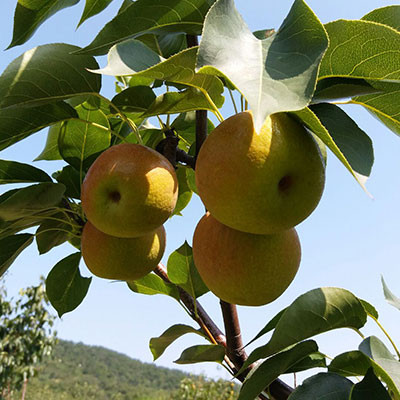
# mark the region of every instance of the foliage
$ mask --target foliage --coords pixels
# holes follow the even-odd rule
[[[6,299],[7,294],[4,286],[0,286],[0,385],[2,396],[10,400],[14,391],[19,389],[27,384],[28,380],[36,374],[38,365],[45,357],[49,356],[56,342],[55,334],[52,330],[54,318],[47,310],[48,301],[45,294],[43,281],[39,286],[32,286],[20,291],[20,297],[14,301]]]

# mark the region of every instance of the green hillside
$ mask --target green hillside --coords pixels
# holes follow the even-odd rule
[[[26,400],[70,400],[74,399],[85,400],[189,400],[193,399],[206,400],[232,400],[237,397],[232,392],[232,385],[228,382],[206,382],[200,378],[191,378],[181,371],[158,367],[152,364],[144,363],[119,353],[100,347],[74,343],[60,340],[55,349],[51,358],[46,361],[41,365],[38,376],[30,380],[27,389]],[[198,392],[194,396],[190,394],[190,390]],[[16,394],[15,399],[21,398]],[[186,386],[190,386],[189,392]]]

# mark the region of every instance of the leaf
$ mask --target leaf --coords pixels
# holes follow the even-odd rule
[[[253,400],[276,379],[290,368],[310,354],[318,351],[317,343],[311,340],[309,341],[301,342],[289,350],[282,352],[268,359],[251,371],[242,386],[239,395],[238,400]]]
[[[155,94],[151,88],[147,86],[134,86],[124,90],[118,94],[112,99],[112,103],[120,109],[120,110],[128,112],[145,112],[150,106],[156,98]]]
[[[176,173],[178,181],[178,196],[175,208],[172,215],[182,215],[181,212],[189,203],[191,199],[192,195],[192,191],[188,184],[188,176],[189,168],[179,165],[176,170]]]
[[[309,378],[305,379],[303,383],[295,389],[295,391],[289,396],[288,400],[322,400],[320,399],[329,400],[348,400],[352,389],[353,383],[349,380],[339,375],[332,373],[319,373]]]
[[[201,35],[204,17],[214,0],[175,0],[172,4],[170,0],[137,0],[121,12],[103,28],[90,45],[82,49],[81,53],[96,55],[105,54],[111,46],[115,44],[130,38],[134,38],[146,33],[180,32],[196,35]]]
[[[223,92],[223,85],[219,78],[201,73],[196,73],[195,70],[196,59],[198,48],[194,47],[184,50],[165,60],[137,40],[129,40],[113,47],[108,54],[108,63],[106,67],[102,69],[91,71],[96,73],[116,76],[133,75],[131,80],[147,78],[155,80],[161,80],[190,86],[199,89],[206,98],[211,98],[218,108],[222,106],[224,101]]]
[[[63,184],[66,188],[65,195],[76,199],[80,199],[81,195],[81,177],[79,171],[69,165],[64,167],[61,171],[54,173],[53,176],[58,182]]]
[[[200,331],[190,326],[181,324],[177,324],[170,327],[158,337],[150,339],[150,343],[149,346],[154,358],[153,361],[157,360],[164,352],[168,346],[172,344],[176,340],[182,336],[189,333],[194,333],[203,337],[207,337]]]
[[[360,382],[354,385],[349,400],[364,400],[368,399],[391,400],[391,398],[389,394],[383,385],[374,373],[372,368],[369,368],[363,380]]]
[[[358,175],[361,180],[366,180],[370,174],[374,160],[374,156],[372,142],[368,135],[340,108],[333,104],[323,103],[319,104],[311,105],[310,108],[328,131],[334,141],[351,166],[354,172]]]
[[[326,363],[326,359],[325,355],[318,352],[309,355],[288,369],[285,373],[295,373],[304,371],[309,369],[316,368],[325,368],[327,367]]]
[[[0,239],[0,277],[4,274],[14,261],[21,252],[33,242],[34,236],[30,234],[19,234],[5,237]]]
[[[157,53],[164,58],[168,58],[173,55],[187,48],[187,42],[186,35],[181,33],[165,33],[160,35],[152,34],[143,35],[137,38],[151,49]]]
[[[36,232],[36,240],[39,254],[43,254],[49,251],[53,248],[63,243],[68,240],[71,232],[71,226],[70,221],[65,221],[65,214],[59,213],[48,219],[45,219],[40,225]]]
[[[33,161],[39,161],[44,160],[48,161],[57,160],[62,160],[58,147],[58,141],[59,135],[61,130],[64,125],[63,123],[58,123],[51,126],[48,131],[47,136],[46,142],[44,147],[40,154]],[[77,113],[75,116],[78,117]]]
[[[46,182],[51,181],[50,176],[45,172],[41,170],[30,165],[17,162],[16,161],[0,160],[0,184],[35,182]]]
[[[192,249],[186,241],[183,245],[175,251],[169,256],[167,266],[168,272],[168,276],[171,282],[181,287],[186,291],[194,298],[199,297],[209,291],[202,280],[194,264]]]
[[[338,146],[335,142],[333,138],[327,128],[323,125],[321,120],[317,116],[309,107],[302,110],[293,112],[290,114],[294,116],[303,124],[317,136],[333,153],[337,157],[353,176],[366,192],[365,183],[365,178],[356,173],[353,169],[351,165]]]
[[[102,111],[93,107],[87,102],[75,107],[80,120],[72,120],[65,123],[62,130],[60,131],[58,145],[60,153],[64,160],[79,171],[88,169],[89,167],[99,154],[110,146],[111,138],[111,132],[108,120]]]
[[[389,26],[399,31],[400,29],[400,5],[393,5],[376,9],[367,14],[360,19],[375,22]]]
[[[179,364],[189,364],[205,362],[213,362],[222,363],[225,355],[225,348],[220,345],[199,345],[190,347],[184,350],[178,359],[173,362]]]
[[[12,220],[31,215],[41,211],[44,211],[59,204],[65,191],[65,185],[46,182],[18,189],[7,192],[0,196],[0,218],[4,220]]]
[[[253,362],[267,357],[280,351],[291,345],[321,333],[340,328],[352,328],[359,329],[366,323],[367,315],[359,299],[350,292],[346,290],[338,288],[327,287],[312,290],[300,296],[288,307],[280,318],[270,340],[267,344],[256,349],[251,353],[242,370]]]
[[[64,314],[73,310],[81,304],[88,291],[92,278],[85,278],[80,275],[79,266],[81,255],[80,253],[74,253],[61,260],[55,265],[46,278],[46,293],[50,302],[57,311],[59,318]]]
[[[206,18],[199,50],[197,66],[200,72],[221,75],[233,83],[248,101],[254,117],[256,131],[260,129],[267,116],[276,112],[300,110],[310,103],[315,87],[320,62],[328,44],[328,39],[323,26],[309,7],[301,0],[296,0],[284,22],[276,33],[261,41],[253,35],[234,6],[233,0],[218,0],[210,10]]]
[[[6,109],[0,109],[0,151],[22,140],[45,127],[53,124],[59,121],[77,117],[77,114],[74,108],[64,102],[58,102],[56,103],[43,105],[35,107]]]
[[[400,62],[400,33],[393,29],[387,26],[373,22],[362,20],[339,20],[324,25],[330,40],[328,49],[321,63],[319,74],[319,79],[330,77],[341,77],[358,78],[370,80],[383,80],[387,81],[400,80],[400,71],[397,67]]]
[[[62,9],[78,4],[79,0],[18,0],[18,1],[15,11],[13,37],[11,43],[8,48],[25,43],[34,33],[44,21]]]
[[[141,294],[152,295],[161,294],[166,295],[172,297],[177,300],[179,300],[179,293],[177,289],[174,285],[167,283],[155,274],[150,273],[144,277],[138,280],[128,282],[128,287],[134,292]]]
[[[400,310],[400,299],[393,294],[389,289],[384,280],[382,276],[381,275],[381,280],[383,288],[384,295],[387,302],[393,306]]]
[[[80,20],[77,27],[79,27],[83,22],[92,17],[98,14],[104,10],[113,0],[86,0],[85,7]]]
[[[377,320],[379,316],[378,312],[373,305],[364,300],[360,299],[359,299],[364,308],[368,315]]]
[[[29,50],[9,64],[6,69],[0,77],[0,109],[15,106],[34,106],[47,103],[51,103],[79,95],[99,92],[102,79],[86,69],[98,69],[98,64],[92,56],[72,55],[71,52],[76,51],[78,47],[66,44],[59,43],[57,44],[46,44]]]

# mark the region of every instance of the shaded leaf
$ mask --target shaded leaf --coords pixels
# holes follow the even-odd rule
[[[326,359],[325,355],[318,352],[309,355],[288,369],[285,373],[295,373],[303,371],[314,368],[325,368],[327,367],[326,363]]]
[[[98,55],[105,54],[110,47],[115,44],[127,39],[137,37],[145,33],[182,32],[195,35],[201,35],[204,17],[214,0],[175,0],[172,4],[170,0],[138,0],[125,8],[112,20],[108,23],[105,26],[91,43],[81,51],[87,54]]]
[[[151,88],[147,86],[134,86],[124,90],[118,94],[112,99],[112,103],[116,105],[120,110],[130,112],[145,112],[150,106],[156,98],[155,94]]]
[[[0,239],[0,277],[4,274],[14,261],[21,252],[32,243],[34,236],[30,234],[17,234],[19,235],[8,236]]]
[[[186,291],[194,298],[199,297],[209,291],[208,289],[202,280],[195,266],[193,259],[192,247],[185,241],[183,245],[175,251],[169,256],[167,266],[168,272],[168,276],[171,281],[172,282],[181,287]]]
[[[169,296],[179,300],[179,293],[177,289],[174,285],[167,283],[158,276],[151,273],[138,280],[128,282],[128,287],[134,292],[141,294],[152,295],[161,294]]]
[[[74,253],[61,260],[55,265],[46,278],[46,293],[48,298],[60,317],[64,314],[73,310],[81,304],[88,291],[92,278],[85,278],[80,275],[79,266],[81,255],[80,253]]]
[[[189,364],[205,362],[213,362],[222,363],[225,355],[225,348],[220,345],[213,345],[199,345],[190,347],[184,350],[178,359],[173,363],[180,364]]]
[[[14,17],[14,21],[13,38],[8,48],[25,43],[34,33],[43,22],[57,12],[67,7],[73,6],[79,2],[79,0],[19,0],[16,7]]]
[[[400,299],[393,294],[389,289],[384,280],[382,276],[381,279],[384,295],[387,302],[393,306],[400,310]]]
[[[300,361],[310,354],[319,350],[315,341],[310,340],[310,341],[301,342],[292,348],[271,357],[253,369],[244,382],[241,388],[239,395],[238,400],[253,400],[277,378]]]
[[[81,55],[74,55],[70,53],[80,48],[71,45],[59,43],[42,45],[27,51],[22,55],[11,62],[0,77],[0,108],[5,108],[13,106],[34,106],[46,103],[50,103],[75,96],[90,93],[98,93],[101,85],[101,78],[86,69],[95,69],[99,66],[93,57]]]
[[[268,115],[282,111],[300,110],[310,103],[316,83],[320,61],[328,45],[328,39],[323,26],[310,8],[301,0],[296,0],[284,22],[276,33],[263,40],[257,39],[247,26],[235,7],[233,0],[218,0],[210,10],[205,20],[199,52],[197,66],[200,72],[221,75],[233,83],[248,101],[255,120],[255,130],[259,130]]]
[[[66,196],[71,197],[76,199],[80,199],[81,195],[81,177],[79,171],[78,171],[70,165],[66,166],[60,171],[53,173],[53,177],[58,181],[56,182],[62,183],[66,187],[65,194]]]
[[[78,27],[85,21],[90,18],[98,14],[104,10],[113,0],[86,0],[85,7],[80,20],[78,24]]]
[[[176,173],[178,181],[178,196],[175,208],[172,215],[182,215],[181,212],[189,203],[191,199],[192,195],[192,191],[189,186],[188,181],[188,176],[189,168],[179,165],[176,170]]]
[[[349,400],[391,400],[390,396],[386,389],[374,373],[372,368],[369,368],[363,380],[359,383],[355,384],[352,390],[351,395]]]
[[[18,183],[33,182],[46,182],[51,181],[50,176],[44,171],[27,164],[20,163],[15,161],[0,160],[0,184]]]
[[[203,337],[207,337],[200,331],[190,326],[181,324],[177,324],[170,327],[158,337],[150,339],[149,346],[154,358],[154,361],[160,357],[164,352],[169,345],[182,336],[189,333],[194,333]]]
[[[57,123],[50,127],[48,131],[45,145],[42,151],[34,160],[35,161],[45,160],[49,161],[56,160],[62,160],[62,157],[59,151],[58,144],[59,135],[61,130],[63,129],[64,125],[63,123]],[[74,108],[75,117],[79,117],[78,116]]]
[[[368,315],[375,319],[378,319],[379,315],[378,312],[373,305],[364,300],[360,299],[359,299],[364,308]]]
[[[305,379],[303,383],[295,389],[295,391],[289,396],[288,400],[322,400],[320,399],[329,400],[348,400],[353,386],[353,383],[348,379],[333,373],[319,373],[309,378]]]
[[[186,35],[181,33],[165,33],[160,35],[152,34],[143,35],[137,38],[151,49],[157,53],[164,58],[168,58],[173,55],[187,48],[187,44]]]

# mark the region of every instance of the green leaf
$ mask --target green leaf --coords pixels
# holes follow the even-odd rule
[[[57,101],[79,95],[99,92],[101,84],[101,78],[86,69],[95,69],[99,66],[93,57],[81,55],[71,55],[79,47],[60,43],[58,44],[46,44],[27,51],[21,56],[15,59],[6,69],[0,77],[0,108],[5,108],[13,106],[34,106]]]
[[[209,291],[202,280],[195,266],[193,259],[192,247],[185,241],[183,245],[175,251],[169,256],[167,266],[168,272],[168,276],[171,282],[181,287],[186,291],[194,298],[199,297]]]
[[[225,355],[225,348],[220,345],[213,345],[198,345],[190,347],[184,350],[178,359],[173,363],[180,364],[189,364],[205,362],[213,362],[222,363]]]
[[[178,290],[175,286],[164,281],[158,276],[151,273],[138,280],[128,282],[128,287],[134,292],[141,294],[152,295],[161,294],[166,295],[172,297],[177,300],[180,298]]]
[[[7,192],[0,196],[0,218],[7,221],[17,219],[25,216],[29,216],[42,211],[45,211],[59,204],[65,191],[65,185],[46,182],[18,189]]]
[[[352,392],[349,400],[364,400],[368,399],[391,400],[390,396],[386,389],[374,373],[372,368],[369,368],[363,380],[353,386]]]
[[[57,123],[49,128],[45,145],[42,151],[34,160],[35,161],[45,160],[49,161],[56,160],[62,160],[61,154],[60,154],[58,146],[58,140],[60,132],[63,128],[64,124],[62,123]],[[75,117],[79,117],[74,109],[76,114]]]
[[[338,375],[331,373],[320,373],[306,379],[300,386],[299,385],[289,397],[288,400],[322,400],[320,399],[329,400],[348,400],[353,386],[353,384],[350,380]]]
[[[106,116],[101,110],[92,107],[89,103],[86,102],[75,108],[79,116],[80,120],[72,120],[65,123],[63,128],[60,132],[58,146],[63,159],[79,171],[88,169],[89,167],[99,154],[110,146],[111,140],[111,132],[108,120]]]
[[[214,0],[176,0],[171,4],[171,0],[138,0],[126,8],[121,12],[103,28],[91,44],[80,51],[87,54],[98,55],[105,54],[110,47],[115,44],[130,38],[134,38],[146,33],[182,32],[195,35],[200,35],[202,31],[203,21],[206,14]]]
[[[154,358],[153,362],[160,357],[164,352],[169,345],[182,336],[189,333],[194,333],[203,337],[207,337],[200,331],[190,326],[181,324],[177,324],[170,327],[158,337],[150,339],[149,346]]]
[[[187,179],[188,185],[192,192],[198,194],[198,191],[195,180],[195,171],[191,169],[190,168],[187,172]]]
[[[381,280],[383,288],[384,295],[387,302],[393,306],[400,310],[400,299],[393,294],[389,289],[384,280],[382,276],[381,275]]]
[[[359,78],[368,80],[383,80],[387,81],[400,80],[400,71],[397,66],[400,64],[400,33],[393,29],[387,26],[373,22],[362,20],[338,20],[325,25],[330,41],[328,49],[322,61],[319,74],[319,79],[330,77],[340,77]]]
[[[191,199],[192,195],[192,191],[188,184],[188,176],[189,168],[179,165],[177,168],[176,173],[178,181],[178,196],[176,205],[172,215],[182,215],[181,212],[189,203]]]
[[[74,253],[59,261],[53,268],[48,275],[46,281],[46,291],[48,298],[60,317],[64,314],[73,310],[81,304],[88,291],[92,278],[85,278],[80,275],[79,266],[81,255],[80,253]]]
[[[312,110],[308,107],[302,110],[293,112],[290,114],[294,116],[303,124],[315,134],[333,153],[337,157],[353,176],[366,192],[365,183],[365,177],[361,176],[353,170],[351,165],[341,150],[335,142],[328,129],[324,126],[322,122]]]
[[[38,215],[30,216],[26,216],[15,220],[9,221],[0,220],[0,240],[8,236],[11,236],[26,229],[39,225],[42,221],[45,216],[50,216],[56,212],[52,210],[53,211],[41,213]]]
[[[131,80],[147,78],[155,80],[162,80],[185,85],[199,89],[207,99],[209,96],[218,108],[222,106],[224,101],[223,92],[223,85],[220,79],[213,76],[195,72],[195,67],[198,48],[194,47],[184,50],[165,60],[137,40],[129,40],[113,47],[108,54],[108,63],[105,68],[92,71],[97,73],[116,76],[133,75]]]
[[[400,29],[400,5],[393,5],[376,9],[367,14],[360,19],[375,22],[389,26],[399,31]]]
[[[352,328],[359,329],[366,323],[367,317],[366,313],[359,299],[350,292],[346,290],[338,288],[327,287],[312,290],[298,297],[285,311],[278,322],[270,340],[267,344],[256,349],[251,353],[243,368],[260,359],[265,358],[282,350],[291,345],[321,333],[340,328]]]
[[[319,350],[315,341],[309,340],[298,344],[289,350],[282,352],[268,359],[256,367],[250,373],[242,385],[239,395],[238,400],[253,400],[278,377],[299,362],[312,353],[313,353]]]
[[[113,0],[86,0],[85,7],[80,20],[78,24],[78,27],[85,21],[90,18],[98,14],[104,10]]]
[[[33,242],[34,236],[30,234],[19,234],[5,237],[0,239],[0,277],[4,274],[14,261],[21,252]]]
[[[48,219],[45,219],[40,225],[36,232],[36,241],[39,252],[39,254],[43,254],[49,251],[53,248],[67,241],[70,235],[72,229],[71,226],[70,221],[65,221],[65,214],[59,213]]]
[[[326,359],[325,355],[318,352],[309,355],[288,369],[285,373],[289,374],[290,373],[295,373],[303,371],[314,368],[325,368],[327,367],[326,363]]]
[[[368,315],[377,320],[379,317],[378,311],[376,310],[374,306],[366,301],[365,300],[359,299],[364,308]]]
[[[64,102],[58,102],[56,103],[43,105],[35,107],[23,108],[0,109],[0,151],[22,140],[45,127],[60,121],[78,117],[74,108]]]
[[[17,162],[16,161],[0,160],[0,184],[18,183],[33,182],[46,182],[51,181],[50,176],[45,172],[41,170],[30,165]]]
[[[18,0],[14,16],[14,24],[13,37],[9,48],[25,43],[34,33],[43,22],[57,12],[67,7],[73,6],[79,2],[79,0]]]
[[[112,99],[112,103],[120,109],[120,110],[128,112],[145,112],[150,106],[156,98],[155,94],[151,88],[147,86],[134,86],[124,90],[118,94]],[[114,112],[113,108],[111,107],[112,112]]]
[[[317,117],[330,134],[333,140],[339,148],[341,152],[348,161],[354,172],[364,180],[370,175],[374,159],[372,142],[368,135],[340,108],[334,104],[324,103],[309,106],[311,110]]]
[[[64,167],[61,171],[54,173],[53,176],[58,182],[64,184],[66,188],[65,195],[76,199],[80,199],[81,195],[81,177],[79,171],[69,165]]]
[[[187,44],[186,35],[181,33],[165,33],[160,35],[152,34],[143,35],[137,38],[151,49],[157,53],[164,58],[168,58],[173,55],[187,48]]]
[[[231,81],[246,98],[253,113],[255,124],[255,129],[259,130],[268,115],[282,111],[300,110],[310,103],[316,83],[320,61],[328,45],[328,39],[323,26],[309,7],[301,0],[296,0],[284,22],[276,33],[263,40],[257,39],[249,29],[236,9],[233,0],[218,0],[210,10],[206,18],[199,50],[197,66],[200,72],[221,75]]]

